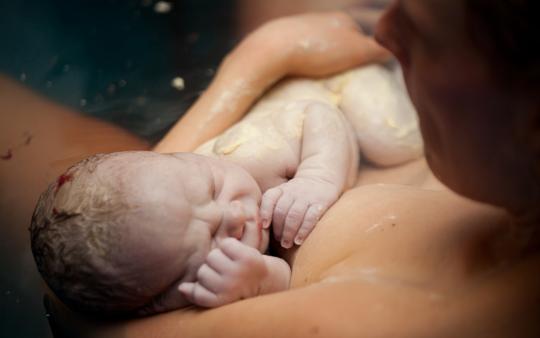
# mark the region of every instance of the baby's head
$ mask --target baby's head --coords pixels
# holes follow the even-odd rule
[[[81,311],[108,315],[147,314],[179,308],[189,304],[176,289],[180,283],[195,280],[197,269],[201,266],[210,250],[221,240],[228,237],[235,237],[250,246],[265,250],[269,236],[261,230],[258,212],[261,193],[254,179],[242,168],[225,161],[188,153],[160,154],[149,152],[122,152],[91,157],[70,168],[42,194],[32,218],[31,231],[32,248],[38,268],[50,288],[65,302],[73,308]]]

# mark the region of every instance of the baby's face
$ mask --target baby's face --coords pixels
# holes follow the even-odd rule
[[[124,196],[128,210],[124,220],[120,225],[123,233],[122,252],[117,258],[127,271],[131,271],[145,285],[153,285],[162,284],[160,280],[169,285],[174,281],[182,282],[195,279],[196,271],[211,250],[224,238],[233,237],[252,247],[264,251],[268,244],[268,232],[262,230],[259,214],[261,192],[254,179],[242,168],[226,161],[188,153],[162,154],[147,152],[119,153],[117,158],[106,162],[101,175],[108,172],[118,177],[115,184]]]

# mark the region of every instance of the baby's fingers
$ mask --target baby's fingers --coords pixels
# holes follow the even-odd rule
[[[206,264],[203,264],[199,269],[197,273],[197,282],[202,286],[211,292],[216,294],[221,291],[223,287],[223,283],[222,276],[217,272]]]
[[[215,307],[223,305],[218,296],[205,288],[198,283],[183,283],[179,285],[178,289],[184,296],[187,300],[196,305],[203,307]]]
[[[227,238],[222,240],[220,244],[220,248],[225,255],[229,258],[234,261],[240,261],[245,259],[253,255],[258,255],[260,254],[256,249],[252,248],[233,238]]]
[[[296,200],[289,210],[285,220],[285,223],[281,240],[281,247],[288,249],[293,246],[293,241],[294,237],[298,232],[303,220],[309,205],[305,202]]]
[[[277,203],[273,212],[272,221],[272,225],[273,229],[274,237],[277,241],[281,241],[285,220],[294,202],[294,198],[289,194],[285,192],[280,198]]]
[[[300,245],[304,242],[307,237],[311,232],[322,215],[325,210],[322,206],[318,205],[311,205],[307,211],[304,217],[303,222],[295,237],[294,242],[296,245]]]
[[[234,262],[225,254],[223,252],[220,248],[214,248],[208,255],[206,260],[206,264],[211,268],[220,274],[224,274],[234,269]]]
[[[262,221],[263,228],[267,230],[270,226],[274,209],[277,203],[283,192],[280,188],[273,188],[266,191],[263,196],[260,209],[260,213]]]

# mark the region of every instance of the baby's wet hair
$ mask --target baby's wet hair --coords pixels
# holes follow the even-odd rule
[[[125,315],[133,312],[149,301],[135,281],[125,278],[116,278],[122,271],[113,258],[117,253],[123,235],[118,226],[128,209],[119,181],[105,175],[100,175],[100,167],[107,161],[113,158],[116,154],[98,154],[78,163],[69,169],[47,188],[40,197],[32,217],[30,229],[32,251],[38,268],[44,280],[60,299],[73,309],[79,311],[96,315]]]

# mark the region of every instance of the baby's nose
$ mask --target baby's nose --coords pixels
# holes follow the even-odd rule
[[[243,233],[246,220],[245,211],[242,202],[238,201],[233,201],[231,203],[227,213],[226,212],[225,229],[226,235],[229,237],[233,237],[239,240],[242,238]]]

